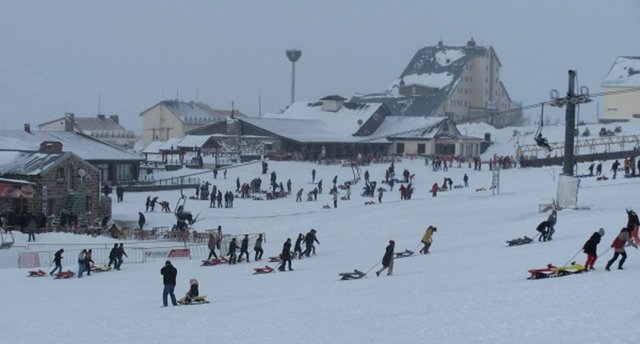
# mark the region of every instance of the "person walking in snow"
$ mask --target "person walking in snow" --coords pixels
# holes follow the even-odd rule
[[[303,188],[302,188],[297,192],[296,197],[296,202],[302,202],[302,200]]]
[[[142,212],[139,212],[139,221],[138,219],[139,228],[142,232],[144,224],[146,223],[146,219]]]
[[[548,241],[552,240],[552,236],[555,232],[554,224],[555,225],[557,221],[557,212],[554,208],[549,216],[547,220],[548,226],[548,230],[546,238]]]
[[[318,181],[317,187],[318,193],[322,194],[322,179]]]
[[[48,274],[53,275],[56,271],[61,272],[62,272],[62,268],[61,264],[62,258],[63,260],[62,254],[64,251],[63,247],[59,250],[55,252],[53,261],[55,265],[54,269]]]
[[[429,249],[432,243],[433,238],[432,240],[433,233],[437,231],[437,228],[431,225],[426,229],[421,241],[424,245],[422,249],[420,251],[421,254],[426,254],[430,253]]]
[[[583,246],[583,252],[587,255],[587,259],[585,263],[585,269],[594,270],[594,265],[598,257],[597,254],[597,246],[600,242],[605,233],[604,229],[600,228],[597,232],[594,232],[591,236],[585,243]]]
[[[377,191],[378,191],[378,203],[382,203],[381,201],[383,196],[384,190],[381,186]]]
[[[298,259],[302,259],[303,254],[302,250],[301,245],[304,239],[304,235],[301,233],[300,232],[295,242],[294,249],[294,257],[297,257]]]
[[[115,243],[109,254],[109,260],[108,267],[112,267],[111,266],[113,263],[114,267],[117,266],[117,257],[118,245],[119,244]]]
[[[467,174],[465,173],[463,177],[464,187],[467,188],[468,186],[468,180],[469,178]]]
[[[611,245],[612,248],[614,248],[614,256],[608,261],[605,270],[609,271],[612,264],[617,260],[618,256],[622,256],[622,257],[618,265],[618,269],[621,270],[623,269],[623,265],[626,260],[627,256],[625,249],[625,245],[630,245],[638,249],[638,247],[633,241],[630,236],[629,229],[625,226],[618,235]]]
[[[602,164],[601,162],[596,165],[596,176],[600,176],[602,173]]]
[[[214,233],[212,232],[210,233],[209,234],[208,242],[207,244],[210,251],[207,259],[210,260],[212,256],[217,259],[218,258],[216,252],[215,252],[217,241]]]
[[[547,241],[547,236],[548,232],[547,227],[548,229],[548,221],[542,221],[537,227],[536,229],[540,234],[538,241],[543,241],[543,242]]]
[[[231,242],[230,242],[228,250],[229,259],[229,264],[236,264],[236,251],[238,248],[236,240],[236,238],[232,238]]]
[[[613,172],[613,176],[612,179],[616,179],[617,172],[620,164],[618,160],[615,160],[613,164],[612,163],[611,171]]]
[[[316,254],[315,249],[314,243],[316,243],[320,244],[317,238],[315,229],[311,229],[310,232],[305,235],[304,239],[306,248],[304,253],[308,258],[310,255],[310,253]]]
[[[124,249],[123,243],[120,243],[116,252],[116,255],[117,261],[115,269],[118,270],[120,270],[120,268],[123,262],[123,256],[128,257]]]
[[[394,252],[395,243],[394,240],[390,240],[385,250],[385,253],[382,259],[382,267],[380,270],[376,271],[376,275],[379,277],[381,272],[382,272],[386,269],[388,269],[387,276],[391,276],[393,272],[394,258],[395,255]]]
[[[163,292],[163,303],[164,307],[168,307],[168,302],[167,297],[170,295],[173,306],[178,306],[174,292],[176,283],[177,269],[173,266],[169,260],[167,260],[164,267],[160,271],[163,278],[163,283],[164,287]]]
[[[291,240],[292,239],[288,238],[283,245],[282,251],[280,256],[281,260],[281,266],[277,269],[280,271],[285,271],[285,267],[288,262],[288,265],[289,271],[293,271],[291,264]]]
[[[257,238],[255,243],[254,246],[255,255],[254,260],[256,261],[260,261],[262,258],[263,253],[262,244],[264,239],[262,234],[259,234],[259,237]]]
[[[247,256],[246,257],[246,262],[248,263],[250,262],[248,249],[249,239],[247,234],[246,233],[243,239],[242,239],[240,248],[240,252],[238,260],[242,260],[243,255]]]
[[[145,208],[145,212],[149,212],[150,204],[151,206],[151,197],[149,194],[147,198],[146,197]]]

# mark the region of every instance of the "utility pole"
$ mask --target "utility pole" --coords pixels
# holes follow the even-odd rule
[[[292,105],[295,101],[295,64],[299,59],[301,55],[301,50],[297,50],[293,49],[291,50],[287,50],[286,53],[287,57],[292,64],[291,93],[291,103]]]

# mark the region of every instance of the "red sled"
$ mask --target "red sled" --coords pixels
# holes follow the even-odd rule
[[[264,274],[273,272],[275,270],[271,267],[266,265],[263,267],[254,268],[254,274]]]
[[[546,268],[535,269],[531,269],[527,271],[531,274],[527,279],[538,279],[547,278],[553,275],[557,268],[556,266],[552,264],[548,264]]]
[[[38,270],[36,270],[28,271],[28,276],[26,277],[41,277],[46,275],[46,272],[40,269]]]
[[[202,265],[200,266],[213,266],[221,264],[228,263],[228,260],[224,257],[219,257],[221,258],[217,258],[206,260],[202,260]]]
[[[54,279],[66,279],[71,278],[75,276],[75,273],[69,270],[68,271],[60,272],[54,275]]]

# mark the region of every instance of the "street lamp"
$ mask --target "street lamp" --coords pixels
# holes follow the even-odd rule
[[[294,103],[295,99],[295,63],[297,62],[301,55],[301,50],[297,50],[293,49],[291,50],[287,50],[286,53],[287,57],[292,63],[292,70],[291,91],[291,103]]]

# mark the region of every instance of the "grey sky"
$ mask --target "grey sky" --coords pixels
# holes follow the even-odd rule
[[[80,116],[96,116],[100,94],[102,114],[119,114],[125,127],[139,132],[142,126],[139,113],[163,99],[174,99],[179,91],[180,100],[201,100],[216,108],[230,108],[233,100],[238,109],[249,115],[258,116],[258,99],[261,94],[263,112],[273,112],[284,108],[290,100],[290,65],[284,51],[293,48],[303,50],[297,66],[296,100],[316,100],[328,94],[339,94],[348,98],[357,92],[378,92],[383,90],[399,75],[418,49],[442,40],[449,45],[464,45],[472,35],[477,43],[494,47],[502,63],[501,77],[512,99],[528,104],[548,100],[548,89],[558,88],[562,95],[567,89],[567,69],[578,69],[579,84],[589,86],[592,93],[601,91],[600,84],[617,55],[640,55],[640,1],[325,1],[172,1],[156,0],[134,1],[0,1],[0,127],[20,128],[24,122],[36,125],[71,111]],[[582,106],[581,116],[595,118],[596,107],[595,103]]]

